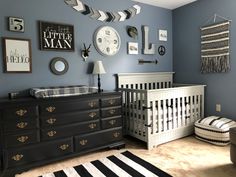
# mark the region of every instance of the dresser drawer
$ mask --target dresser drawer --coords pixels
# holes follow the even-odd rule
[[[99,120],[94,120],[96,121],[92,121],[80,123],[68,125],[55,127],[56,128],[49,128],[41,130],[41,139],[44,140],[49,140],[57,138],[71,136],[83,133],[91,132],[95,131],[100,130],[100,127]]]
[[[49,115],[41,117],[41,126],[44,127],[49,127],[57,125],[63,125],[72,123],[76,122],[80,122],[94,120],[99,118],[99,109],[95,109],[87,111],[73,112],[75,113],[59,114]]]
[[[4,152],[4,155],[6,159],[5,164],[6,168],[14,167],[20,165],[29,164],[33,162],[37,162],[37,161],[50,159],[54,157],[59,157],[73,152],[73,140],[72,138],[68,138],[66,139],[38,144],[20,148],[11,149]]]
[[[25,130],[35,129],[39,127],[38,119],[23,119],[25,120],[20,120],[12,121],[4,122],[3,128],[4,126],[4,132],[18,131]]]
[[[99,101],[98,99],[95,99],[91,100],[85,100],[74,102],[57,102],[50,104],[46,104],[40,105],[40,113],[43,115],[50,115],[58,113],[65,113],[77,111],[82,110],[95,109],[99,107]]]
[[[121,106],[115,106],[117,107],[102,108],[102,109],[101,113],[103,118],[107,117],[118,116],[116,115],[121,115]]]
[[[121,105],[121,97],[119,96],[116,97],[104,98],[101,99],[101,106],[104,107],[109,107]]]
[[[106,130],[104,130],[97,132],[85,135],[80,136],[76,136],[75,139],[75,147],[76,147],[75,151],[79,151],[79,152],[84,150],[94,148],[105,145],[109,143],[110,143],[121,140],[122,138],[122,128],[120,127],[121,128],[117,128]]]
[[[3,110],[3,120],[15,119],[20,120],[22,118],[37,118],[38,114],[38,107],[36,106],[23,106],[21,107],[7,108]]]
[[[5,146],[6,148],[19,146],[26,145],[33,143],[39,142],[40,140],[39,131],[26,131],[23,133],[16,134],[10,135],[6,135],[5,138]]]
[[[122,120],[121,116],[117,116],[115,117],[111,117],[102,119],[102,129],[107,129],[111,128],[118,127],[122,126]]]

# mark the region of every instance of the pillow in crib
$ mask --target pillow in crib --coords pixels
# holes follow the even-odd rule
[[[205,118],[197,120],[195,123],[195,136],[196,138],[206,142],[208,142],[212,144],[224,146],[230,143],[229,134],[229,129],[232,127],[236,127],[236,122],[230,119],[224,117],[210,116]]]

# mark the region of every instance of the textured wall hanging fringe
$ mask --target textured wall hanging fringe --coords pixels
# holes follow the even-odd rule
[[[95,9],[83,3],[79,0],[65,0],[65,3],[69,5],[76,10],[84,15],[86,15],[93,19],[105,22],[114,22],[123,21],[129,19],[134,16],[140,13],[141,9],[142,8],[138,5],[134,5],[128,9],[116,12],[108,12],[100,10]]]
[[[229,29],[230,25],[230,21],[228,20],[223,22],[222,22],[211,25],[205,26],[201,28],[201,72],[204,73],[210,73],[214,72],[215,73],[226,72],[230,70],[230,54],[229,43],[230,39],[229,35],[230,33]]]

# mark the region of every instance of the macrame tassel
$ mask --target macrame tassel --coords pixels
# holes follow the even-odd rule
[[[226,56],[210,57],[206,57],[202,58],[201,63],[201,73],[215,73],[228,72],[230,69],[230,62],[229,55],[224,55]]]

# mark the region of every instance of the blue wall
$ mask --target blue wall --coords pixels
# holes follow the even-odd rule
[[[175,73],[175,81],[182,83],[201,83],[207,85],[206,92],[206,115],[217,115],[226,116],[230,118],[236,119],[236,80],[235,81],[236,75],[236,50],[234,50],[236,47],[236,13],[235,9],[236,5],[236,0],[199,0],[196,2],[191,4],[177,9],[173,11],[173,51],[173,64]],[[200,74],[200,27],[204,25],[207,20],[215,14],[223,16],[232,20],[231,27],[231,38],[230,42],[231,48],[231,71],[227,73]],[[222,109],[221,113],[216,113],[215,108],[217,103],[221,104]]]
[[[96,85],[96,76],[91,75],[91,62],[98,60],[102,60],[107,73],[101,77],[103,89],[115,89],[115,79],[114,74],[121,72],[136,72],[159,71],[172,71],[172,11],[147,5],[141,4],[142,9],[140,14],[130,19],[123,22],[110,23],[106,23],[91,19],[74,10],[69,6],[64,3],[64,0],[25,0],[21,1],[9,0],[0,0],[0,37],[9,37],[26,38],[31,39],[32,47],[32,58],[33,62],[31,74],[15,74],[3,73],[2,49],[0,52],[0,97],[4,97],[10,92],[27,89],[28,88],[42,86],[56,86],[82,84],[91,85]],[[43,51],[39,50],[38,27],[38,20],[70,24],[74,24],[75,34],[75,52],[63,52]],[[94,46],[91,47],[90,58],[85,62],[81,59],[80,51],[84,43],[88,44],[92,43],[92,37],[95,30],[102,25],[109,25],[115,28],[120,34],[122,42],[119,53],[111,57],[105,57],[101,55],[95,50]],[[148,25],[150,28],[150,42],[155,43],[158,45],[164,44],[167,49],[167,54],[161,58],[159,55],[127,55],[127,42],[131,41],[135,41],[127,35],[126,30],[127,25],[132,25],[137,27],[139,34],[139,39],[137,40],[139,44],[139,52],[141,52],[142,41],[141,32],[141,25]],[[124,0],[87,0],[86,2],[89,6],[106,11],[118,11],[131,7],[135,2]],[[51,73],[49,69],[50,60],[54,57],[63,57],[69,62],[69,70],[65,75],[57,76]],[[8,32],[7,28],[8,24],[6,19],[10,16],[21,17],[25,19],[25,33]],[[158,41],[158,29],[168,29],[168,42],[162,42]],[[147,60],[152,59],[159,59],[159,65],[138,65],[137,60],[142,58]],[[1,42],[0,48],[3,47]]]

